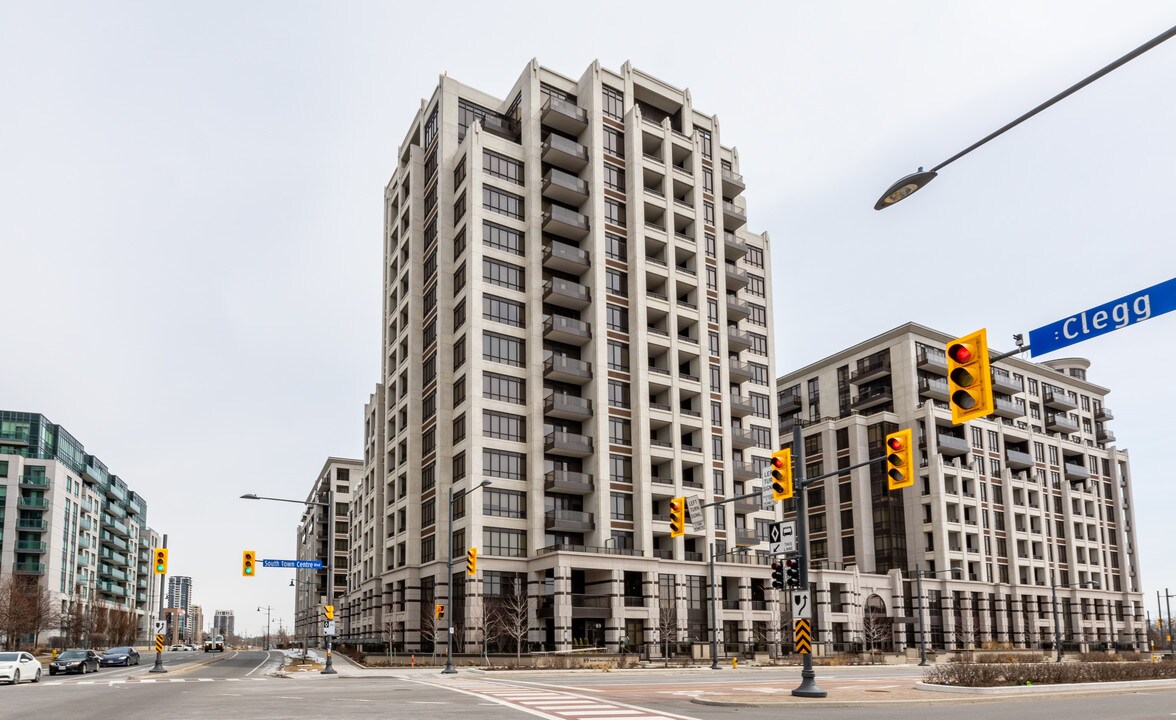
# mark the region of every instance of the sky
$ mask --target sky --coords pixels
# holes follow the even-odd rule
[[[689,87],[697,109],[720,117],[723,142],[739,148],[751,229],[771,234],[778,374],[796,369],[910,320],[959,335],[984,326],[995,349],[1011,349],[1013,336],[1176,276],[1176,131],[1176,40],[1167,42],[942,170],[937,180],[895,207],[877,213],[872,204],[894,180],[923,166],[932,167],[1176,23],[1171,3],[1073,1],[959,3],[911,2],[637,3],[152,2],[0,3],[0,282],[8,317],[0,341],[0,408],[43,413],[67,429],[147,500],[149,524],[169,535],[171,573],[193,576],[194,598],[209,620],[217,609],[234,609],[239,632],[260,632],[270,605],[274,630],[293,621],[292,571],[263,569],[254,580],[240,577],[240,551],[251,547],[265,558],[294,558],[298,505],[239,500],[241,493],[304,499],[327,456],[362,457],[362,409],[379,378],[382,193],[411,119],[443,73],[501,98],[531,59],[577,79],[594,59],[617,70],[625,61],[677,87]],[[1111,428],[1130,452],[1146,608],[1155,616],[1155,591],[1176,586],[1176,561],[1170,553],[1166,458],[1176,392],[1155,367],[1176,353],[1175,315],[1156,317],[1042,358],[1080,355],[1091,360],[1088,379],[1110,389]]]

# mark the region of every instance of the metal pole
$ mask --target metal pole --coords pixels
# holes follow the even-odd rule
[[[1063,656],[1063,652],[1061,642],[1061,634],[1058,610],[1058,603],[1056,591],[1057,587],[1056,581],[1051,572],[1052,607],[1054,626],[1054,635],[1056,654],[1056,662],[1062,662]]]
[[[164,616],[165,584],[166,574],[160,574],[159,618],[162,620]],[[165,673],[168,671],[163,667],[162,652],[157,649],[154,666],[149,672],[154,673]],[[162,535],[162,547],[167,549],[167,534]],[[94,600],[91,596],[91,604]],[[154,558],[153,560],[153,568],[154,566]]]
[[[329,479],[330,485],[328,489],[328,505],[326,515],[328,525],[327,536],[328,543],[327,552],[327,590],[328,604],[334,606],[335,602],[334,592],[335,522],[334,479]],[[337,674],[332,665],[332,641],[333,635],[326,635],[326,660],[321,674]]]
[[[808,571],[809,557],[807,530],[807,490],[804,478],[804,455],[802,431],[799,421],[793,425],[792,447],[794,492],[797,502],[797,544],[799,551],[799,578],[802,590],[808,591],[809,587]],[[827,693],[817,687],[810,653],[804,653],[801,685],[791,692],[792,696],[822,698],[827,697]]]
[[[925,602],[921,583],[922,575],[921,566],[916,562],[916,590],[918,598],[918,611],[917,609],[919,639],[920,659],[919,666],[927,666],[925,628],[924,622]]]
[[[1168,592],[1168,588],[1165,588],[1165,603],[1167,607],[1168,621],[1169,654],[1171,658],[1176,659],[1176,655],[1173,651],[1172,618],[1170,607],[1170,598],[1172,597]]]
[[[457,672],[453,665],[452,659],[453,617],[452,619],[453,596],[452,567],[452,548],[453,502],[454,496],[452,482],[449,487],[448,500],[448,520],[447,557],[446,567],[447,573],[446,581],[447,585],[447,604],[446,608],[447,626],[447,641],[446,666],[443,670],[442,674],[453,674]]]
[[[710,651],[712,658],[711,670],[717,670],[721,669],[719,665],[717,656],[718,648],[718,622],[716,593],[715,570],[715,544],[712,540],[710,544],[709,573],[710,578],[711,632]]]

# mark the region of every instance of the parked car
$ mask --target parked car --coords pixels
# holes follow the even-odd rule
[[[170,651],[185,651],[189,649],[187,646],[180,644],[171,645],[168,649]]]
[[[118,647],[110,648],[100,655],[99,662],[101,666],[107,666],[120,665],[127,666],[140,664],[140,653],[132,647],[126,646],[120,646]]]
[[[92,650],[73,649],[64,651],[54,660],[49,664],[50,675],[55,675],[59,673],[76,673],[97,672],[100,664],[98,654]]]
[[[34,683],[39,682],[41,675],[41,664],[32,654],[25,652],[0,652],[0,681],[5,681],[14,686],[23,679],[27,679]]]

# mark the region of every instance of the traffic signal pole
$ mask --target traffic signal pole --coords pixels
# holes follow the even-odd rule
[[[793,480],[797,512],[797,545],[801,562],[799,564],[801,589],[809,590],[809,577],[807,511],[807,483],[804,477],[804,451],[801,425],[798,421],[793,427],[792,447],[793,469]],[[822,690],[816,685],[811,653],[803,653],[802,684],[790,693],[798,697],[825,698],[828,693]]]
[[[161,621],[164,616],[165,586],[166,574],[160,574],[159,607],[159,613],[158,617]],[[149,672],[154,673],[165,673],[168,671],[163,667],[162,652],[157,648],[154,666]],[[162,548],[167,548],[167,534],[162,535]],[[177,621],[173,616],[173,622]]]

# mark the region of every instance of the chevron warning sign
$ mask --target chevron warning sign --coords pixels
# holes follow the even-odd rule
[[[812,648],[810,622],[808,619],[799,619],[794,622],[794,632],[795,652],[801,654],[811,654],[811,646]]]
[[[164,645],[164,636],[158,633],[155,637],[155,644],[156,652],[162,652]]]

